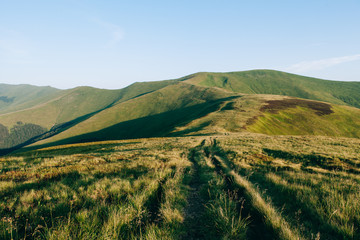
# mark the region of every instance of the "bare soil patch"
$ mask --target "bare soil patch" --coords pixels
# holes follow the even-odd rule
[[[263,112],[268,111],[266,112],[276,113],[280,111],[280,110],[284,110],[290,108],[294,108],[298,106],[306,107],[314,110],[316,114],[320,116],[324,115],[328,115],[332,113],[331,105],[326,103],[308,100],[298,99],[285,99],[283,100],[272,100],[266,101],[267,104],[261,107],[259,110]]]

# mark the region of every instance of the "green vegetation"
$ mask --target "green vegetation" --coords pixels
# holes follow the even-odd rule
[[[36,143],[34,147],[89,141],[107,140],[167,136],[208,135],[221,133],[225,134],[246,131],[276,135],[316,135],[331,136],[360,137],[360,110],[356,108],[313,101],[270,95],[233,95],[216,89],[199,87],[183,84],[176,84],[164,88],[158,91],[125,102],[105,110],[91,117],[71,128],[51,138]],[[280,108],[277,104],[286,104]],[[275,101],[276,104],[268,104]]]
[[[360,223],[359,215],[360,207],[358,199],[359,195],[359,174],[360,153],[356,147],[360,141],[352,139],[341,139],[312,137],[272,137],[260,136],[255,139],[251,137],[235,138],[225,138],[220,142],[223,156],[228,159],[235,173],[253,185],[259,186],[257,191],[263,199],[270,199],[272,205],[281,210],[283,217],[292,228],[296,228],[306,239],[358,239],[360,235],[359,229]]]
[[[290,239],[360,239],[360,149],[360,83],[348,83],[327,81],[267,70],[224,73],[198,73],[174,80],[133,84],[121,90],[109,90],[81,87],[64,91],[45,87],[0,85],[0,149],[7,154],[15,146],[31,145],[0,158],[0,239]]]
[[[0,190],[0,212],[1,216],[0,235],[2,239],[117,239],[174,239],[192,237],[199,234],[209,239],[245,239],[248,223],[247,218],[242,218],[237,206],[238,200],[226,191],[222,177],[215,174],[214,167],[202,153],[203,145],[195,147],[199,139],[168,139],[133,140],[118,142],[91,143],[49,148],[34,152],[29,152],[1,159]]]
[[[46,87],[38,87],[27,85],[10,85],[0,84],[0,95],[7,95],[2,98],[13,100],[11,101],[0,101],[0,107],[2,102],[7,104],[1,113],[0,118],[1,123],[9,128],[16,124],[17,121],[28,122],[40,125],[49,129],[54,125],[64,123],[89,114],[94,114],[102,110],[112,106],[117,103],[123,102],[133,98],[162,88],[173,83],[174,81],[148,82],[133,84],[123,89],[113,90],[98,89],[90,87],[79,87],[67,90],[59,90]]]
[[[165,87],[157,91],[131,99],[122,103],[117,104],[110,108],[106,109],[87,119],[67,130],[53,137],[37,143],[37,145],[44,144],[49,144],[54,145],[88,141],[125,139],[132,138],[168,136],[178,126],[184,125],[195,119],[199,118],[217,110],[222,102],[230,100],[233,95],[219,90],[208,88],[199,87],[187,84],[180,83]]]
[[[298,105],[288,106],[280,110],[275,108],[277,106],[270,107],[258,116],[256,117],[246,126],[247,130],[254,132],[272,135],[311,135],[334,136],[353,137],[360,138],[360,111],[359,109],[336,105],[331,105],[327,104],[330,112],[323,114],[317,110],[301,104],[296,104]],[[286,100],[282,100],[281,102],[286,102]]]
[[[35,134],[27,134],[28,138],[17,138],[9,144],[2,144],[0,147],[7,148],[18,144],[20,139],[33,148],[65,144],[109,140],[116,140],[136,138],[180,136],[226,134],[245,131],[275,135],[320,135],[329,136],[360,137],[360,97],[359,99],[360,83],[328,81],[268,70],[256,70],[252,71],[223,73],[197,73],[179,79],[153,82],[135,83],[123,89],[115,90],[98,89],[89,87],[80,87],[68,90],[58,90],[28,86],[26,90],[32,98],[21,98],[19,91],[27,86],[3,86],[3,93],[0,85],[0,101],[4,104],[4,113],[0,115],[0,124],[9,129],[13,128],[17,122],[32,124],[48,130],[45,134],[28,142]],[[2,136],[6,135],[2,126]],[[4,137],[0,137],[0,142],[4,142]],[[5,149],[1,152],[11,151]],[[6,89],[9,93],[5,94]]]
[[[29,101],[26,106],[30,106],[28,108],[0,115],[0,120],[1,124],[10,129],[18,122],[25,122],[38,125],[49,130],[55,128],[62,131],[69,127],[81,122],[98,113],[122,102],[146,93],[148,93],[173,83],[173,81],[161,81],[163,82],[137,83],[123,89],[117,90],[110,90],[98,89],[87,87],[80,87],[73,89],[60,91],[57,91],[44,101],[39,103],[37,98],[30,94],[29,95],[34,97],[34,101]],[[28,91],[32,91],[36,95],[43,88],[29,87]],[[10,97],[12,92],[8,88],[4,88],[4,91],[8,89]],[[15,99],[20,98],[16,95]],[[19,91],[25,87],[21,85],[22,87]],[[16,94],[20,94],[17,90]],[[12,109],[10,105],[8,109]]]
[[[2,114],[16,111],[21,110],[32,107],[36,105],[44,103],[55,97],[57,97],[61,90],[49,87],[39,87],[28,85],[16,85],[0,84],[0,113]]]
[[[314,78],[306,77],[288,73],[270,70],[253,70],[249,71],[224,73],[200,73],[192,75],[186,82],[202,86],[223,88],[232,92],[254,94],[267,94],[291,96],[301,98],[323,101],[336,104],[347,105],[360,108],[360,99],[359,95],[360,89],[360,82],[344,82],[323,80]]]
[[[124,239],[136,238],[155,239],[173,235],[184,216],[182,214],[185,203],[184,189],[180,188],[185,169],[189,167],[189,162],[180,155],[183,146],[177,145],[174,141],[165,147],[163,141],[156,142],[148,141],[141,142],[129,141],[130,142],[80,145],[49,149],[1,160],[1,218],[0,233],[2,239],[14,238],[41,239]],[[170,146],[174,150],[167,152]]]
[[[5,141],[9,136],[9,132],[8,128],[1,124],[0,125],[0,145],[2,145],[6,142]]]
[[[0,126],[0,148],[10,148],[22,143],[30,139],[39,135],[43,134],[47,130],[35,124],[18,122],[17,124],[10,129],[10,133],[8,130],[5,126],[1,125]]]
[[[360,215],[359,194],[360,152],[358,148],[360,140],[347,138],[288,136],[269,136],[245,133],[247,134],[206,137],[161,138],[114,141],[58,146],[10,155],[0,159],[0,239],[194,239],[359,239]]]

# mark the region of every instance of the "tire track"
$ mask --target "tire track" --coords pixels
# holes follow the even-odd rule
[[[255,187],[246,179],[234,171],[228,159],[220,156],[221,149],[217,145],[216,140],[213,140],[211,144],[212,151],[211,158],[215,166],[218,173],[224,177],[229,190],[237,191],[239,196],[243,196],[246,200],[246,203],[244,211],[250,214],[250,221],[251,221],[248,239],[287,239],[291,240],[296,239],[302,239],[298,232],[292,229],[277,210],[263,199],[261,195]]]
[[[185,211],[185,216],[184,225],[186,232],[181,238],[182,239],[190,240],[197,239],[213,239],[208,228],[203,220],[204,217],[206,200],[201,196],[201,189],[207,184],[199,177],[201,173],[201,167],[198,162],[198,158],[200,158],[200,154],[199,152],[204,143],[204,140],[200,146],[190,150],[188,157],[193,165],[193,171],[189,185],[189,194],[187,199],[188,205]]]

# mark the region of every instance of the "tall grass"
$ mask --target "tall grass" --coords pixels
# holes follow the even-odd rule
[[[354,181],[351,179],[345,179],[337,176],[300,172],[286,172],[279,174],[269,173],[266,175],[267,179],[277,186],[295,197],[296,200],[318,215],[321,221],[328,224],[329,227],[339,232],[339,234],[347,238],[354,238],[357,234],[357,227],[360,226],[360,205],[359,201],[360,193],[360,186],[358,181]],[[324,227],[318,230],[326,231],[330,231]]]
[[[246,239],[247,236],[248,226],[250,222],[249,217],[244,217],[242,212],[243,206],[243,200],[239,201],[235,197],[230,195],[223,192],[218,194],[208,203],[207,207],[207,211],[209,216],[213,221],[214,226],[218,232],[222,234],[222,239]],[[239,207],[239,203],[240,205],[240,210]]]
[[[181,184],[184,170],[189,164],[188,160],[180,155],[189,142],[178,143],[175,139],[171,142],[167,141],[168,147],[164,148],[164,141],[160,140],[137,142],[100,144],[96,146],[92,144],[84,144],[44,150],[36,153],[26,153],[15,157],[3,158],[0,162],[2,166],[0,174],[1,183],[0,192],[0,213],[2,217],[0,227],[0,238],[5,239],[37,238],[42,239],[121,239],[138,238],[154,232],[158,233],[162,236],[174,234],[178,230],[168,231],[168,226],[179,226],[183,218],[184,194]],[[173,151],[168,151],[169,146]],[[61,155],[62,151],[67,154]]]
[[[131,140],[61,146],[0,158],[0,239],[174,239],[185,238],[190,231],[195,237],[198,230],[209,239],[253,239],[255,231],[268,231],[269,236],[276,232],[279,239],[297,239],[303,237],[307,239],[359,239],[360,220],[359,189],[360,178],[358,174],[360,161],[359,140],[339,138],[248,135],[229,136],[218,136],[219,141],[212,141],[212,147],[200,137]],[[265,221],[269,229],[265,228],[257,219]],[[194,210],[197,216],[188,212]]]
[[[224,149],[224,153],[234,165],[237,173],[243,175],[249,183],[258,187],[258,191],[266,198],[271,199],[273,205],[282,210],[282,214],[291,227],[295,228],[305,237],[311,239],[337,239],[341,238],[348,239],[356,239],[360,237],[359,229],[360,225],[359,216],[360,206],[358,202],[360,181],[358,176],[360,155],[358,145],[360,140],[354,139],[315,137],[287,137],[283,136],[277,137],[259,136],[255,138],[246,136],[242,138],[231,138],[225,139],[219,143]]]
[[[217,156],[216,158],[222,166],[226,174],[232,177],[237,185],[242,188],[246,190],[246,194],[251,201],[253,206],[261,213],[264,215],[266,223],[272,227],[279,235],[280,239],[290,239],[288,240],[297,239],[302,239],[302,238],[296,229],[292,229],[288,222],[284,219],[282,215],[270,202],[266,201],[261,193],[254,187],[252,183],[232,170],[227,161]]]
[[[204,219],[203,221],[215,231],[217,235],[217,239],[247,239],[249,220],[249,216],[245,216],[242,211],[244,201],[243,199],[239,199],[236,192],[232,192],[226,185],[224,177],[216,172],[216,167],[211,160],[208,146],[202,147],[201,153],[197,155],[196,159],[200,169],[198,177],[203,179],[204,183],[203,190],[207,190],[206,195],[206,199]]]

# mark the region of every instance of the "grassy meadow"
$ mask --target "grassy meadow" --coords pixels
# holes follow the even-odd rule
[[[360,139],[307,136],[271,136],[248,133],[212,136],[156,138],[100,142],[66,145],[16,153],[0,158],[0,239],[360,239],[360,175]]]

